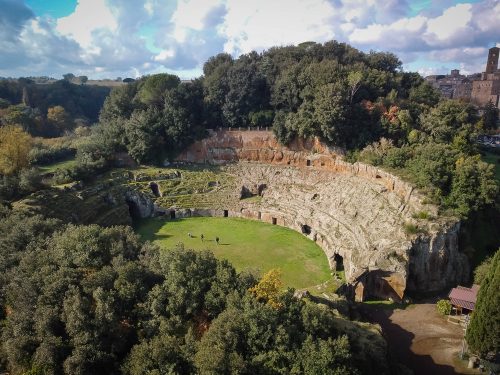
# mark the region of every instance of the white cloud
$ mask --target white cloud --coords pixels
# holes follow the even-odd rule
[[[190,30],[200,31],[204,29],[206,19],[210,12],[223,4],[220,0],[178,0],[177,7],[172,17],[172,21],[175,25],[174,34],[175,39],[179,42],[183,42],[186,40],[187,34]]]
[[[94,42],[93,33],[97,32],[103,29],[114,33],[118,27],[118,22],[110,8],[107,5],[105,0],[79,0],[74,12],[66,17],[58,18],[57,23],[56,30],[63,35],[70,37],[77,41],[83,48],[91,48]]]
[[[226,5],[227,11],[224,21],[219,30],[221,35],[227,40],[223,47],[225,51],[233,54],[244,53],[272,46],[294,44],[312,40],[317,41],[325,41],[334,38],[335,34],[333,25],[330,20],[334,15],[334,9],[330,2],[323,0],[256,0],[252,1],[228,0]]]
[[[423,35],[423,39],[431,46],[447,46],[456,42],[463,43],[469,41],[474,35],[474,30],[468,25],[472,18],[472,4],[458,4],[456,6],[446,9],[441,16],[428,20],[426,33]]]
[[[202,64],[211,56],[223,51],[236,55],[279,45],[297,44],[306,41],[324,42],[333,39],[349,43],[362,50],[389,50],[397,54],[409,68],[443,73],[454,67],[466,70],[484,69],[487,48],[499,42],[500,0],[483,0],[469,4],[454,5],[452,0],[434,2],[414,16],[410,16],[410,0],[79,0],[73,14],[56,20],[37,17],[21,0],[0,0],[0,35],[0,75],[65,73],[71,71],[81,74],[104,76],[116,75],[131,76],[168,70],[186,77],[200,74]]]
[[[167,50],[163,50],[159,53],[153,57],[153,60],[159,62],[165,62],[175,56],[175,51],[172,49],[165,49]]]

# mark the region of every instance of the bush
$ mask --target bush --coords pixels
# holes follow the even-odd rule
[[[436,303],[436,307],[438,311],[441,315],[449,315],[451,312],[451,304],[449,300],[443,299],[441,300],[440,300]]]
[[[419,211],[419,212],[412,215],[413,218],[417,219],[428,220],[432,219],[432,216],[426,211]]]
[[[383,159],[383,165],[393,168],[404,168],[409,157],[408,150],[405,148],[390,148],[387,152]]]
[[[405,223],[404,226],[405,233],[410,234],[415,234],[419,233],[419,229],[416,225],[409,223]]]

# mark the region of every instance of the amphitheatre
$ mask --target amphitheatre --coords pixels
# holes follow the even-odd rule
[[[344,161],[341,151],[326,146],[316,139],[292,142],[288,147],[280,145],[271,132],[254,130],[211,130],[208,137],[193,144],[181,153],[172,165],[165,168],[117,168],[92,186],[67,185],[60,193],[40,192],[15,204],[34,211],[50,209],[49,214],[77,223],[97,223],[102,225],[131,224],[132,220],[158,216],[177,218],[204,216],[246,218],[293,229],[315,242],[325,252],[331,271],[343,266],[348,287],[347,294],[359,302],[370,297],[401,301],[406,292],[422,292],[439,291],[453,284],[466,280],[469,271],[466,256],[458,251],[458,235],[460,224],[459,220],[439,216],[437,207],[427,202],[424,196],[405,181],[375,167],[359,163],[352,164]],[[117,163],[122,163],[128,158],[117,156]]]

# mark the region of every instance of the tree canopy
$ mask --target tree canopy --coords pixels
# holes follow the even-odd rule
[[[467,331],[466,338],[469,348],[473,353],[477,353],[483,358],[495,357],[500,352],[500,306],[498,302],[500,299],[500,250],[498,250],[493,257],[487,273],[482,281],[477,300],[470,324]]]

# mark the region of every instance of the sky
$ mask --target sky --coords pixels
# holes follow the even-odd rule
[[[484,71],[488,49],[500,43],[500,0],[462,1],[458,0],[0,0],[0,77],[49,76],[60,79],[63,74],[87,75],[90,79],[137,77],[166,71],[186,79],[201,76],[203,63],[211,56],[225,51],[235,57],[254,50],[260,52],[273,46],[295,45],[307,41],[324,42],[335,39],[367,52],[371,50],[393,52],[402,60],[405,71],[416,71],[424,75],[446,73],[453,69],[459,69],[466,74]]]

